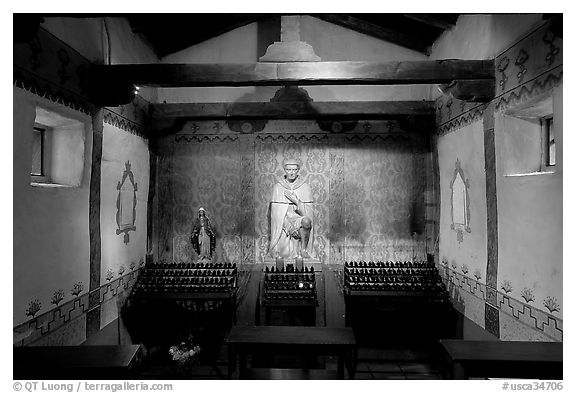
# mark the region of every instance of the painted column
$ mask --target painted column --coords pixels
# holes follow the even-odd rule
[[[90,240],[89,299],[86,326],[86,337],[88,338],[100,330],[101,309],[100,304],[101,255],[100,208],[101,199],[100,195],[102,150],[103,142],[103,109],[98,109],[92,116],[93,139],[89,201],[89,238]]]
[[[483,119],[486,184],[487,220],[487,258],[486,281],[485,328],[496,337],[500,337],[499,311],[497,301],[498,247],[498,213],[497,209],[496,168],[495,138],[494,135],[494,104],[490,104],[485,110]]]

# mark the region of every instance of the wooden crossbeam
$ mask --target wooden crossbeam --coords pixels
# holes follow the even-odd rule
[[[471,80],[494,79],[494,60],[436,60],[434,61],[368,62],[261,63],[249,64],[141,64],[97,65],[93,76],[97,80],[145,86],[170,87],[231,86],[332,85],[390,85],[413,84],[434,84],[449,83],[453,80]]]
[[[233,103],[188,103],[152,104],[150,108],[150,114],[153,120],[159,120],[179,118],[214,119],[304,119],[341,118],[360,118],[367,119],[403,116],[429,116],[434,114],[434,103],[430,101],[372,101],[368,102],[255,102]]]
[[[460,80],[456,80],[447,85],[440,85],[440,88],[444,94],[451,95],[455,98],[463,101],[472,102],[487,102],[493,99],[495,95],[495,80],[468,80],[464,81]]]
[[[444,19],[441,17],[434,14],[404,14],[404,16],[408,18],[425,24],[431,26],[444,30],[450,29],[455,26],[455,22],[453,23]]]

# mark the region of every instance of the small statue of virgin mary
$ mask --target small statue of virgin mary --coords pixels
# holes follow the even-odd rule
[[[211,221],[207,215],[205,209],[201,207],[198,212],[198,216],[193,225],[191,237],[192,246],[198,255],[198,260],[211,260],[216,247],[216,238]]]

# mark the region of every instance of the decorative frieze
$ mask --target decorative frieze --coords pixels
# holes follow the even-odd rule
[[[532,80],[562,65],[563,61],[562,46],[562,39],[555,34],[549,22],[536,29],[517,43],[502,53],[495,59],[496,69],[496,97],[503,95]]]
[[[438,266],[442,278],[450,293],[453,297],[453,301],[458,303],[460,295],[457,291],[464,291],[474,296],[478,302],[486,303],[486,329],[492,332],[499,328],[494,324],[501,319],[495,314],[499,312],[514,318],[515,321],[524,325],[547,336],[550,340],[559,341],[563,341],[563,320],[557,316],[531,305],[526,301],[519,300],[504,291],[501,292],[493,288],[487,287],[485,283],[463,274],[456,270],[444,265]]]
[[[502,112],[527,102],[549,92],[554,88],[562,84],[563,80],[563,68],[561,64],[560,66],[541,75],[527,83],[510,90],[498,97],[495,101],[495,111]]]
[[[100,306],[103,303],[123,293],[127,293],[135,283],[140,272],[138,268],[100,286],[91,292],[76,296],[68,301],[33,318],[13,328],[14,336],[14,345],[19,346],[24,346],[32,344],[36,341],[47,338],[47,336],[68,325],[72,326],[78,318],[88,313],[94,306],[89,307],[89,299],[93,293],[98,300],[95,306]],[[78,329],[83,331],[78,333],[73,336],[85,335],[86,324],[77,324]],[[61,345],[71,345],[65,342]]]

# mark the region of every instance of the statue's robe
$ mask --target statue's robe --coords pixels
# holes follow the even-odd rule
[[[293,227],[300,228],[302,217],[305,216],[311,220],[312,225],[307,246],[302,251],[302,257],[315,257],[313,245],[314,239],[313,201],[311,189],[308,184],[298,177],[293,183],[289,183],[283,176],[275,185],[273,189],[270,207],[270,232],[269,254],[273,257],[280,256],[286,258],[295,258],[297,255],[300,239],[292,237],[287,233],[286,228]],[[297,206],[288,199],[283,192],[292,191],[302,202],[302,212],[303,216],[296,212]]]
[[[191,241],[193,248],[198,255],[198,260],[208,259],[212,259],[216,246],[216,237],[212,228],[211,221],[206,217],[205,219],[197,218],[193,225],[191,236]]]

